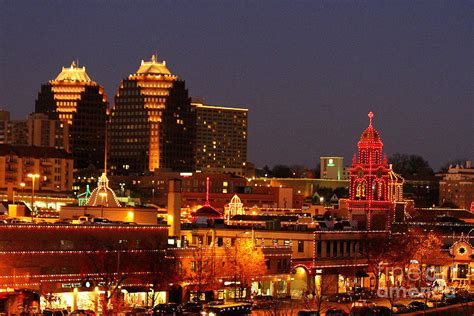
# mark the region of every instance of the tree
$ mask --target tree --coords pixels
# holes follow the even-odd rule
[[[330,290],[331,286],[325,279],[321,274],[319,283],[317,282],[310,282],[309,286],[305,293],[303,297],[303,304],[306,309],[311,310],[316,310],[321,314],[326,310],[327,306],[327,302],[324,296],[325,292],[326,294]]]
[[[152,307],[159,303],[157,300],[159,291],[166,289],[168,289],[169,285],[181,280],[176,262],[173,258],[166,256],[165,249],[155,249],[149,252],[145,256],[141,256],[137,263],[148,272],[138,279],[144,284],[148,284],[151,291],[148,295],[149,298],[148,303],[149,307]]]
[[[278,178],[292,178],[293,176],[293,172],[291,168],[285,165],[275,165],[272,169],[272,171],[271,172],[273,177]]]
[[[421,176],[430,176],[434,174],[433,169],[430,167],[428,162],[422,157],[418,155],[412,155],[396,153],[389,157],[388,162],[393,165],[393,170],[398,173],[402,175],[403,177],[407,177],[416,175]]]
[[[255,246],[254,240],[251,238],[241,238],[236,240],[234,246],[228,247],[226,249],[226,259],[224,263],[224,275],[233,277],[235,283],[236,285],[239,280],[242,288],[246,289],[246,297],[249,294],[252,280],[261,275],[266,269],[265,261],[262,249]]]
[[[184,278],[189,284],[189,288],[197,293],[198,300],[204,292],[208,290],[213,290],[218,287],[217,270],[220,268],[215,255],[216,248],[213,246],[205,246],[201,244],[200,245],[192,249],[191,258],[191,262],[185,265]]]

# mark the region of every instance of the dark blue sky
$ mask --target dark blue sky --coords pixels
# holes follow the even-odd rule
[[[423,155],[435,169],[450,159],[474,157],[474,1],[170,1],[0,1],[0,107],[9,109],[17,119],[34,110],[34,102],[41,85],[56,76],[62,66],[68,66],[74,58],[85,66],[92,79],[105,86],[111,104],[119,81],[137,69],[140,61],[157,51],[160,59],[165,59],[171,71],[186,80],[191,96],[203,98],[209,104],[249,108],[249,160],[258,164],[299,163],[312,167],[316,165],[320,155],[344,155],[349,163],[361,132],[368,125],[367,112],[371,109],[375,114],[374,125],[379,129],[388,155],[397,152]]]

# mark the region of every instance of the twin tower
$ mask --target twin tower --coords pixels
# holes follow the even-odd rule
[[[35,105],[35,112],[47,114],[51,119],[58,119],[69,126],[70,135],[69,144],[74,160],[74,169],[78,170],[90,168],[103,169],[106,145],[108,149],[107,169],[116,174],[126,174],[130,173],[141,174],[153,171],[158,168],[162,168],[179,171],[191,171],[195,168],[194,153],[194,142],[196,135],[196,116],[184,82],[170,72],[165,62],[158,62],[153,55],[150,61],[142,61],[137,71],[122,80],[115,96],[114,105],[111,109],[103,88],[89,77],[84,66],[80,67],[73,62],[70,67],[64,67],[57,77],[42,86]]]

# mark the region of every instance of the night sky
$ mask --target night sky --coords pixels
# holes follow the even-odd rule
[[[171,71],[185,80],[191,96],[204,99],[207,104],[249,108],[249,160],[260,166],[280,163],[316,166],[320,155],[343,155],[349,164],[360,134],[368,124],[367,113],[371,110],[375,113],[374,124],[381,134],[388,155],[397,152],[423,155],[435,169],[451,159],[474,157],[474,1],[305,1],[78,1],[0,1],[0,107],[11,110],[14,118],[23,118],[34,109],[34,103],[41,84],[57,76],[62,66],[69,66],[74,58],[85,66],[92,79],[105,87],[111,104],[120,80],[137,70],[141,59],[149,59],[152,53],[157,52],[159,60],[165,59]]]

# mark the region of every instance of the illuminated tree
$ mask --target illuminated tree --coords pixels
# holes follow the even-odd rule
[[[215,290],[218,286],[217,272],[220,267],[216,259],[216,247],[210,246],[212,247],[200,245],[191,250],[191,257],[190,261],[183,265],[184,271],[184,280],[189,283],[189,288],[197,293],[198,300],[200,298],[202,293],[208,290]]]
[[[257,277],[262,275],[266,269],[265,261],[262,249],[255,246],[254,240],[250,238],[241,238],[236,240],[234,246],[226,248],[226,256],[224,264],[224,274],[227,276],[232,276],[234,280],[234,285],[239,280],[242,288],[246,289],[246,297],[249,294],[252,281]]]

